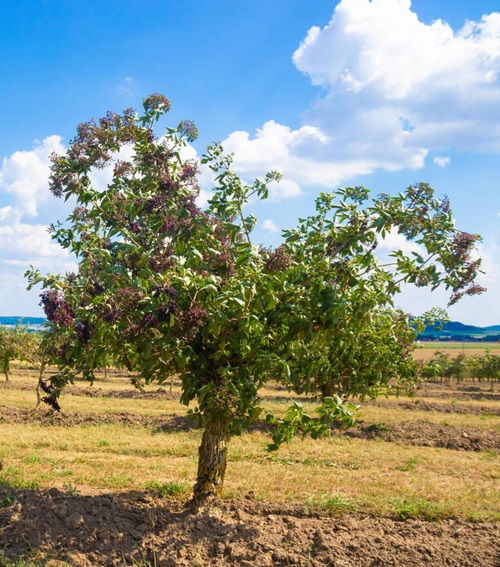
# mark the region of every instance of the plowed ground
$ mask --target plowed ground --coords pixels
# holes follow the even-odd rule
[[[43,407],[35,408],[35,370],[17,368],[9,385],[0,390],[0,566],[104,566],[312,566],[491,566],[499,564],[498,495],[500,428],[498,392],[487,384],[423,384],[413,398],[388,398],[364,405],[358,426],[348,430],[333,430],[330,439],[295,441],[275,454],[264,452],[270,428],[263,423],[231,442],[224,500],[196,510],[189,503],[200,433],[195,422],[178,403],[179,384],[131,389],[126,373],[115,371],[89,388],[84,382],[69,386],[62,399],[63,412],[54,414]],[[262,392],[263,404],[278,413],[285,410],[292,396],[271,384]]]

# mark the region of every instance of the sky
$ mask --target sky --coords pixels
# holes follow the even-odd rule
[[[2,115],[0,121],[0,315],[40,316],[37,291],[26,292],[23,272],[31,264],[47,273],[74,269],[74,260],[49,239],[45,226],[65,216],[69,209],[51,195],[47,186],[49,154],[64,152],[79,122],[127,107],[140,107],[142,98],[152,92],[164,92],[173,103],[167,122],[173,126],[182,118],[194,119],[201,134],[194,147],[199,156],[208,142],[221,141],[226,150],[234,153],[236,169],[246,180],[272,169],[282,172],[284,180],[272,188],[270,201],[251,206],[259,220],[254,239],[269,246],[279,244],[281,229],[293,227],[298,217],[313,211],[315,197],[322,191],[363,183],[375,193],[395,193],[418,181],[428,181],[438,192],[449,196],[459,229],[483,235],[479,250],[485,272],[479,282],[489,290],[481,296],[466,298],[448,310],[451,319],[482,326],[500,324],[500,12],[497,0],[308,0],[194,0],[187,2],[168,0],[50,0],[0,1],[0,84]],[[407,287],[396,303],[413,315],[447,303],[448,294]],[[387,249],[409,245],[394,234],[384,244]]]

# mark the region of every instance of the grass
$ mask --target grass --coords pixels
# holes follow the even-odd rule
[[[269,437],[259,431],[231,439],[224,495],[229,498],[239,497],[252,491],[259,500],[296,503],[337,514],[358,510],[389,516],[428,517],[445,515],[479,519],[498,518],[499,501],[498,484],[498,453],[492,450],[479,453],[424,447],[405,446],[387,442],[344,438],[295,440],[275,454],[264,452]],[[0,459],[4,463],[0,479],[7,487],[28,489],[57,487],[68,492],[92,493],[96,491],[147,490],[169,498],[188,498],[194,481],[201,431],[193,430],[154,434],[146,427],[117,425],[40,426],[0,423]],[[397,422],[419,420],[465,427],[499,428],[499,417],[418,410],[418,402],[412,410],[371,406],[362,408],[361,418],[378,430]],[[184,414],[187,409],[175,400],[159,399],[152,400],[91,397],[67,395],[62,398],[64,411],[88,413],[124,412],[143,415]],[[13,407],[33,407],[35,397],[33,391],[6,389],[1,391],[1,404]],[[288,404],[286,392],[267,387],[265,405],[277,413],[284,412]],[[111,373],[109,381],[95,386],[116,390],[130,388],[123,377]],[[13,384],[33,383],[33,374],[18,370],[13,377]],[[490,401],[477,404],[498,407],[498,402]],[[450,400],[435,399],[444,403]]]
[[[342,515],[347,512],[356,510],[358,506],[355,502],[341,493],[335,494],[319,494],[306,498],[305,503],[306,511],[310,508],[327,512],[333,515]]]
[[[360,413],[360,418],[368,422],[376,424],[383,423],[388,424],[409,421],[423,420],[429,422],[444,425],[452,425],[458,427],[462,427],[481,428],[491,430],[500,430],[500,418],[494,415],[447,413],[436,411],[427,411],[418,409],[418,404],[415,404],[415,409],[410,410],[394,408],[373,406],[364,406]]]
[[[416,470],[416,466],[419,462],[419,461],[418,457],[410,457],[405,463],[405,464],[398,467],[396,468],[400,471],[405,472],[412,472]]]
[[[170,497],[179,496],[187,492],[187,488],[186,485],[175,482],[165,482],[161,483],[156,481],[151,481],[145,485],[145,490],[152,492],[157,495],[163,497]]]
[[[393,510],[396,518],[401,520],[416,519],[420,519],[430,521],[435,521],[449,516],[449,512],[445,507],[441,506],[437,503],[418,496],[408,496],[401,499],[396,499],[392,501]]]
[[[392,443],[340,438],[301,441],[297,440],[270,455],[263,450],[269,439],[264,433],[254,432],[233,439],[230,444],[225,489],[225,497],[238,497],[252,491],[261,500],[300,503],[306,500],[322,508],[330,497],[322,495],[341,495],[362,510],[385,515],[393,514],[393,500],[406,498],[408,491],[437,503],[451,515],[466,517],[493,518],[498,508],[498,459],[477,453],[434,448],[401,446]],[[41,427],[30,425],[0,424],[1,443],[0,456],[4,462],[4,481],[14,488],[58,487],[65,491],[70,481],[80,492],[153,488],[167,496],[187,497],[194,482],[197,452],[201,431],[192,431],[153,435],[144,427],[123,427],[116,425],[61,427]],[[410,475],[402,467],[418,460],[418,464]],[[41,462],[26,462],[26,456],[35,454],[41,456]],[[99,446],[99,439],[114,439],[111,447]],[[334,500],[329,504],[332,509],[342,505]]]
[[[443,351],[451,349],[467,349],[484,350],[488,349],[492,350],[496,349],[500,349],[500,341],[492,342],[478,342],[444,341],[421,341],[417,343],[417,349],[429,349]]]

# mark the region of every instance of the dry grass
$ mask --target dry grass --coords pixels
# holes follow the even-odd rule
[[[462,352],[468,356],[475,355],[483,355],[488,350],[493,354],[500,354],[500,342],[490,343],[479,343],[443,342],[422,342],[417,344],[413,354],[414,358],[417,360],[427,361],[434,357],[437,351],[447,354],[450,356],[455,357],[462,353]]]
[[[393,513],[397,502],[422,498],[435,504],[441,515],[485,519],[494,517],[499,508],[498,475],[498,455],[493,451],[478,453],[424,447],[404,446],[382,441],[342,438],[296,441],[271,454],[264,450],[269,439],[264,433],[254,432],[231,440],[225,491],[227,498],[253,492],[259,499],[302,503],[306,506],[323,506],[338,502],[349,503],[349,507],[386,515]],[[0,424],[0,458],[4,462],[0,476],[14,486],[52,486],[84,491],[144,489],[152,483],[178,483],[189,493],[194,479],[200,432],[155,433],[142,426],[99,425],[70,427]],[[184,414],[187,409],[175,400],[161,399],[129,399],[64,395],[62,401],[64,411],[88,413],[124,412],[145,415]],[[368,406],[363,407],[361,419],[374,423],[422,420],[464,427],[499,429],[499,417],[466,414],[420,411],[417,403],[414,410]],[[34,391],[0,388],[0,404],[12,407],[34,407],[35,399]],[[263,393],[266,407],[278,413],[284,412],[288,404],[286,391],[267,388]],[[95,387],[112,390],[130,390],[126,376],[113,373],[107,382],[97,382]],[[11,380],[13,385],[34,384],[35,372],[18,369]],[[468,405],[498,406],[496,401],[466,401]],[[427,401],[449,403],[450,400],[426,398]]]
[[[395,500],[420,496],[437,504],[444,514],[485,519],[494,517],[500,503],[495,489],[498,478],[498,458],[492,453],[467,453],[442,449],[399,446],[381,441],[335,438],[316,441],[295,441],[278,452],[270,454],[263,450],[269,438],[257,432],[231,440],[225,494],[228,498],[253,491],[258,499],[310,503],[341,495],[361,509],[380,514],[390,514]],[[89,489],[110,490],[143,489],[152,482],[175,482],[185,486],[188,491],[195,475],[197,448],[200,436],[199,431],[154,434],[142,427],[121,427],[112,425],[68,428],[7,425],[0,425],[2,440],[0,455],[4,463],[3,476],[15,486],[57,486],[68,490]]]

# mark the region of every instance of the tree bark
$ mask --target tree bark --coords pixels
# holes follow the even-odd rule
[[[46,366],[44,362],[40,363],[39,375],[36,389],[37,401],[36,407],[40,407],[39,406],[41,402],[41,396],[40,392],[41,384]]]
[[[334,386],[330,383],[321,383],[320,386],[321,399],[325,399],[327,397],[333,397],[335,394],[335,390]]]
[[[228,426],[228,420],[218,417],[208,416],[205,421],[205,427],[201,444],[199,448],[199,454],[197,480],[194,488],[193,501],[198,503],[203,502],[210,498],[221,496],[226,468],[227,458]]]

